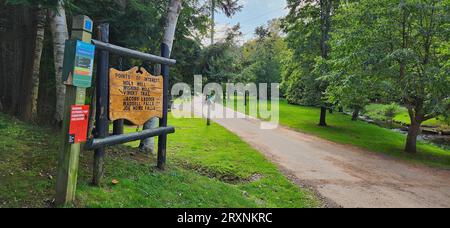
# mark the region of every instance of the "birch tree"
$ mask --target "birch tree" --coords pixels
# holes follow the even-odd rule
[[[175,33],[178,21],[179,16],[181,12],[182,6],[182,0],[171,0],[168,8],[167,15],[165,20],[164,33],[162,43],[167,45],[169,50],[169,57],[170,57],[172,50]],[[153,152],[154,148],[154,138],[150,138],[141,141],[140,148],[141,152]],[[155,128],[158,120],[157,118],[153,118],[144,124],[144,130],[148,129]],[[161,68],[157,67],[156,71],[160,72],[155,72],[156,76],[160,74]]]
[[[38,91],[39,93],[39,81],[40,65],[43,48],[44,39],[45,35],[45,31],[46,15],[47,11],[40,6],[38,6],[38,10],[36,16],[36,38],[34,54],[33,68],[32,77],[32,81],[30,101],[31,109],[31,120],[34,121],[37,119]]]
[[[55,121],[59,123],[63,120],[64,111],[65,93],[65,86],[62,82],[62,75],[64,54],[65,46],[65,42],[68,38],[68,31],[66,17],[63,0],[59,0],[56,10],[49,11],[49,18],[50,22],[53,41],[54,58],[56,83],[56,102]]]

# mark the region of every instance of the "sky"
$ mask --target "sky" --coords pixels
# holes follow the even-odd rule
[[[238,13],[231,18],[227,18],[221,11],[216,14],[216,40],[223,39],[225,31],[229,28],[239,23],[241,24],[241,30],[244,35],[242,38],[241,42],[244,42],[254,38],[254,34],[255,28],[262,25],[266,25],[268,21],[275,18],[279,18],[287,15],[288,11],[286,8],[286,0],[240,0],[244,7],[241,12]]]

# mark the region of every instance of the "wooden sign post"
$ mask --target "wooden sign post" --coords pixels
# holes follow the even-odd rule
[[[96,119],[95,130],[95,138],[102,139],[107,137],[109,133],[108,106],[108,87],[109,59],[109,52],[105,50],[100,50],[98,55],[96,87],[97,102],[96,105]],[[101,182],[104,172],[104,163],[105,149],[106,148],[102,147],[95,150],[94,155],[93,174],[92,185],[100,186]],[[98,26],[98,38],[103,42],[109,43],[109,24],[105,23]]]
[[[211,111],[212,99],[212,95],[208,95],[206,96],[207,110],[208,108],[207,113],[207,126],[210,126],[211,124]]]
[[[175,132],[175,128],[167,126],[168,106],[169,66],[175,64],[176,60],[168,59],[168,48],[162,45],[162,56],[157,56],[118,46],[109,43],[109,24],[100,24],[98,40],[91,41],[99,51],[97,65],[96,91],[97,95],[97,106],[95,130],[95,137],[89,140],[85,147],[86,150],[95,150],[94,157],[93,178],[92,185],[101,186],[102,177],[104,172],[104,165],[105,147],[112,146],[129,142],[140,140],[151,137],[159,136],[158,151],[158,168],[164,169],[166,158],[167,135]],[[123,72],[109,69],[109,53],[118,55],[122,57],[129,57],[162,64],[162,77],[154,77],[144,70],[140,73],[138,68],[134,68],[128,71]],[[161,117],[159,128],[146,130],[139,132],[128,134],[115,134],[110,136],[108,130],[110,120],[128,119],[136,125],[141,125],[152,116],[156,116]]]
[[[93,22],[88,16],[78,16],[73,18],[73,31],[71,39],[66,42],[66,48],[64,62],[64,73],[63,77],[66,85],[66,90],[64,119],[62,129],[62,142],[58,160],[58,168],[56,188],[56,205],[62,205],[74,202],[77,179],[80,150],[80,143],[87,141],[84,130],[87,130],[87,121],[88,117],[85,112],[89,108],[85,106],[86,88],[91,86],[93,63],[93,56],[95,48],[91,43],[91,37]]]
[[[98,28],[98,40],[91,40],[93,23],[87,16],[79,16],[74,18],[72,37],[66,44],[64,63],[63,78],[66,85],[65,112],[62,133],[62,147],[59,154],[56,194],[56,204],[61,205],[74,202],[75,196],[80,150],[80,143],[86,142],[84,149],[94,151],[93,177],[92,184],[100,186],[104,170],[104,163],[105,147],[141,140],[151,137],[159,136],[158,147],[158,168],[163,170],[166,162],[167,135],[175,132],[175,128],[167,126],[169,82],[169,66],[175,64],[177,60],[169,59],[169,49],[167,45],[161,45],[161,57],[118,46],[109,43],[109,24],[101,24]],[[125,72],[109,69],[109,53],[125,57],[129,57],[162,64],[162,76],[153,76],[146,71],[135,68]],[[134,133],[109,135],[109,122],[108,113],[111,120],[118,120],[127,119],[137,125],[141,125],[151,117],[160,117],[160,126],[156,129],[150,129]],[[87,138],[89,111],[89,106],[84,105],[86,96],[86,89],[92,85],[92,72],[94,60],[94,53],[97,48],[98,54],[96,81],[96,113],[94,137]]]

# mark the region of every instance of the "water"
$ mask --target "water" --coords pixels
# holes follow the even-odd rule
[[[448,150],[450,150],[450,136],[431,135],[430,135],[421,135],[420,138],[425,141],[431,142],[431,143]]]
[[[450,136],[448,135],[443,135],[427,133],[422,133],[418,138],[419,141],[422,141],[430,143],[442,148],[449,150],[450,150]],[[408,132],[408,128],[400,124],[396,123],[389,123],[382,121],[376,121],[371,119],[367,117],[360,118],[364,121],[375,124],[379,126],[384,128],[391,129],[392,131],[400,133],[406,135]]]

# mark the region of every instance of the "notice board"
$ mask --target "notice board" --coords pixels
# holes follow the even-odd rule
[[[162,118],[163,114],[163,76],[153,76],[144,69],[139,70],[139,67],[135,67],[127,71],[119,71],[115,69],[110,69],[110,103],[109,114],[110,120],[126,119],[136,125],[143,125],[145,122],[154,117]]]
[[[74,105],[72,106],[71,107],[70,118],[69,139],[69,143],[74,144],[85,142],[87,141],[88,124],[89,120],[89,105]]]

